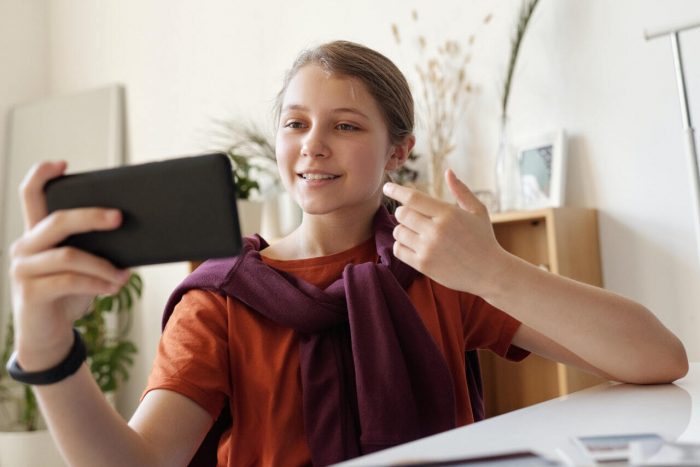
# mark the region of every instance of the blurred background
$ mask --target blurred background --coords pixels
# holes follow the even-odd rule
[[[116,84],[124,89],[124,161],[132,164],[208,151],[222,121],[238,121],[257,126],[261,133],[272,134],[272,106],[285,72],[301,49],[335,39],[355,40],[380,51],[396,62],[418,92],[422,88],[417,68],[449,56],[448,40],[458,45],[465,90],[450,117],[454,123],[453,148],[444,159],[474,190],[496,190],[495,166],[503,113],[502,100],[521,0],[398,0],[345,2],[321,0],[299,2],[218,0],[168,0],[95,2],[84,0],[0,0],[0,175],[7,174],[13,162],[6,157],[8,114],[18,105]],[[700,3],[692,0],[541,0],[529,21],[514,69],[506,113],[508,134],[513,145],[544,132],[564,129],[567,166],[564,179],[564,205],[597,208],[604,287],[642,302],[684,341],[691,360],[700,360],[700,269],[696,248],[688,161],[683,144],[681,116],[669,39],[645,41],[643,32],[700,20]],[[139,268],[145,291],[134,313],[130,336],[140,350],[117,404],[124,415],[133,412],[146,380],[158,341],[162,309],[169,294],[189,270],[188,263]],[[691,116],[700,122],[700,29],[681,33]],[[419,115],[416,169],[418,184],[429,185],[429,123]],[[6,247],[22,229],[15,220],[3,219],[2,272],[7,270]],[[9,309],[8,284],[4,274],[1,294],[3,316]],[[0,202],[17,189],[4,176]],[[72,159],[59,150],[40,157]]]

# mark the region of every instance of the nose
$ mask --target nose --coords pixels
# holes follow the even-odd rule
[[[313,130],[309,131],[303,141],[301,149],[301,155],[314,158],[321,157],[326,157],[331,153],[325,141],[323,134],[317,129]]]

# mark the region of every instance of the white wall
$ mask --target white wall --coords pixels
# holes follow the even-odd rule
[[[496,150],[498,101],[517,1],[457,0],[427,2],[394,0],[345,2],[314,0],[299,2],[212,0],[203,1],[169,0],[102,2],[55,0],[48,3],[50,92],[67,93],[116,81],[126,84],[131,162],[138,162],[202,150],[215,118],[242,116],[265,122],[282,76],[300,47],[336,38],[360,41],[387,54],[406,70],[412,70],[415,56],[411,49],[394,45],[389,25],[396,21],[407,36],[412,29],[427,35],[430,40],[463,39],[476,30],[477,40],[471,72],[480,92],[472,99],[459,136],[459,146],[449,163],[475,188],[488,188],[492,185],[490,164]],[[700,18],[700,3],[692,1],[630,0],[542,0],[524,43],[516,73],[510,110],[513,137],[560,126],[570,135],[567,203],[599,208],[605,286],[642,302],[683,338],[692,359],[699,360],[698,317],[700,270],[694,246],[686,162],[682,145],[680,119],[669,44],[643,41],[643,29]],[[160,312],[169,292],[186,273],[183,264],[143,268],[147,292],[133,329],[142,353],[122,404],[124,413],[131,412],[147,375],[159,335]],[[700,123],[700,29],[683,35],[693,114]],[[410,19],[410,9],[417,8],[421,19],[414,26]],[[495,13],[491,24],[482,27],[481,20],[489,12]]]
[[[8,110],[16,104],[36,99],[45,95],[48,87],[48,37],[47,26],[48,18],[45,0],[0,0],[0,219],[4,219],[5,205],[5,187],[9,167],[5,158],[7,147],[6,135]],[[0,285],[0,338],[4,336],[6,312],[10,309],[9,284],[4,283]],[[0,266],[5,270],[8,266],[7,252],[3,250],[5,243],[2,237],[7,229],[0,225]]]

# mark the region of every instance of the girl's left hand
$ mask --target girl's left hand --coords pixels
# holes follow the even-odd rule
[[[486,208],[474,195],[465,184],[461,182],[451,170],[446,170],[445,177],[449,188],[457,201],[457,205],[438,200],[416,190],[391,183],[384,184],[384,193],[402,204],[394,213],[399,223],[392,234],[396,240],[393,250],[396,257],[437,282],[449,288],[479,295],[485,294],[497,284],[499,274],[507,262],[508,253],[497,243]]]

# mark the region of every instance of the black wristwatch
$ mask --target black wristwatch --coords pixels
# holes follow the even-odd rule
[[[78,331],[73,328],[74,342],[66,358],[55,366],[47,370],[39,371],[25,372],[19,365],[17,361],[17,352],[15,351],[7,362],[6,368],[9,374],[14,380],[31,385],[47,385],[56,383],[74,374],[86,359],[87,355],[86,348],[82,339]]]

